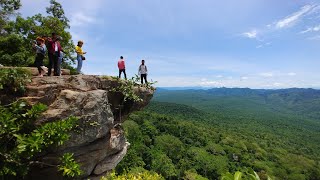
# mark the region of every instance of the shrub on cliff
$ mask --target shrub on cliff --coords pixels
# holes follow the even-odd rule
[[[40,162],[36,160],[36,156],[40,153],[45,151],[48,147],[62,145],[69,137],[68,133],[76,124],[77,118],[73,117],[63,120],[45,124],[40,126],[35,126],[34,123],[37,118],[48,108],[42,104],[38,104],[31,106],[22,101],[18,101],[6,106],[0,106],[0,152],[0,178],[9,179],[7,178],[21,179],[28,173],[29,167],[36,164],[49,165],[44,162]],[[80,169],[74,160],[71,154],[62,156],[61,163],[58,168],[65,176],[73,176],[80,175]]]
[[[164,178],[160,175],[154,172],[146,170],[142,168],[135,168],[124,174],[120,175],[116,175],[116,174],[117,173],[113,172],[107,176],[106,177],[102,177],[101,180],[137,180],[164,180]]]
[[[20,68],[8,69],[2,68],[4,69],[0,69],[0,93],[1,91],[4,92],[6,94],[21,94],[25,92],[25,87],[26,83],[31,82],[31,74],[28,70]]]

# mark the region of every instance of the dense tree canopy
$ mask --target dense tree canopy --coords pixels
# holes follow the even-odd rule
[[[273,179],[296,180],[320,179],[320,170],[317,144],[310,139],[301,141],[301,133],[295,131],[295,125],[279,126],[274,125],[274,127],[286,133],[282,134],[274,133],[265,128],[263,124],[256,123],[248,117],[236,116],[238,112],[229,111],[228,115],[224,114],[212,114],[184,105],[161,102],[152,102],[145,111],[133,114],[124,124],[128,140],[131,144],[127,155],[117,168],[117,173],[121,174],[127,170],[133,169],[138,167],[157,172],[167,179],[219,179],[224,176],[226,179],[238,171],[242,172],[243,178],[245,179],[256,172],[260,179],[267,180],[269,176]],[[316,136],[317,132],[310,130],[308,136]],[[284,119],[273,119],[280,123]],[[246,121],[245,126],[240,125]],[[259,131],[252,131],[257,128]],[[261,121],[266,121],[262,117]]]

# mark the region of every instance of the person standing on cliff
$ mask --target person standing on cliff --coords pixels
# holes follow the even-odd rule
[[[52,67],[54,68],[54,76],[60,76],[60,73],[58,72],[59,60],[60,52],[64,52],[63,51],[60,44],[59,39],[59,38],[56,33],[52,33],[52,37],[51,38],[47,38],[48,58],[49,57],[48,75],[49,76],[51,75]]]
[[[142,59],[141,64],[139,67],[138,74],[140,75],[141,79],[141,84],[143,84],[143,78],[146,84],[148,83],[147,78],[147,72],[148,74],[147,66],[145,64],[145,60],[143,60]]]
[[[35,43],[34,41],[33,48],[36,52],[35,64],[38,69],[39,74],[40,78],[41,76],[42,78],[45,73],[43,62],[45,55],[46,51],[45,40],[43,38],[39,37],[38,36]]]
[[[77,63],[78,61],[77,67],[77,71],[80,75],[81,73],[82,65],[84,60],[85,60],[84,54],[86,54],[86,52],[83,52],[82,47],[84,43],[83,41],[79,40],[77,46],[75,48],[77,55]]]
[[[125,79],[127,79],[125,68],[125,62],[123,56],[120,56],[120,60],[118,62],[119,74],[119,78],[121,78],[121,74],[123,71]]]

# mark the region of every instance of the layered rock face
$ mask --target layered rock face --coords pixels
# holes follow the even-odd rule
[[[54,165],[59,164],[59,157],[64,153],[69,152],[73,153],[76,160],[81,166],[84,174],[78,179],[97,179],[112,169],[119,163],[126,153],[129,144],[125,139],[121,124],[129,114],[134,111],[139,110],[148,104],[153,95],[153,90],[140,87],[135,87],[134,91],[144,101],[140,102],[127,101],[123,103],[123,95],[120,93],[115,93],[109,90],[119,86],[119,81],[115,79],[105,77],[80,75],[78,76],[42,77],[34,77],[31,84],[28,85],[26,96],[22,98],[33,104],[40,102],[47,105],[48,109],[36,123],[40,125],[47,122],[59,121],[70,116],[75,116],[79,118],[79,127],[77,127],[77,131],[71,132],[71,138],[62,146],[55,149],[51,149],[47,152],[39,156],[39,161]],[[56,167],[43,165],[32,167],[29,179],[40,179],[53,180],[63,179],[57,171]]]

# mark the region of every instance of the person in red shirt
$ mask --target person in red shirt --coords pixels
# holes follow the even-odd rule
[[[54,76],[60,76],[60,73],[58,72],[60,64],[58,62],[60,55],[61,51],[62,53],[63,51],[60,44],[59,39],[60,38],[56,33],[52,33],[52,37],[51,38],[47,38],[47,42],[46,43],[48,51],[49,62],[48,71],[48,76],[52,75],[51,74],[52,66],[54,69]]]
[[[122,55],[121,57],[120,55],[120,60],[118,62],[119,74],[119,78],[121,78],[121,74],[123,71],[124,74],[126,80],[127,78],[125,70],[125,62]]]

